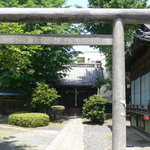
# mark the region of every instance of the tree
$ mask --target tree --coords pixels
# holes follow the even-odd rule
[[[10,0],[12,1],[8,0],[1,0],[0,5],[2,7],[13,7],[24,8],[28,8],[26,7],[31,8],[45,8],[58,7],[62,7],[65,2],[65,0]]]
[[[98,88],[100,88],[107,83],[107,79],[106,79],[103,77],[99,77],[96,81],[94,85],[93,86],[93,87]]]
[[[63,76],[68,68],[63,65],[67,64],[72,63],[72,58],[76,56],[77,52],[68,46],[49,46],[33,45],[29,46],[23,45],[24,46],[19,45],[15,46],[13,45],[7,46],[7,45],[0,46],[0,66],[1,70],[0,75],[0,88],[11,88],[18,89],[21,93],[25,95],[30,96],[33,90],[37,85],[37,83],[44,82],[50,84],[52,87],[59,77]],[[79,27],[69,23],[11,23],[1,23],[0,26],[1,33],[20,34],[72,34],[79,33],[80,31]],[[58,7],[62,7],[66,0],[38,0],[36,1],[32,0],[26,1],[28,0],[11,0],[13,1],[5,0],[0,0],[0,6],[3,7]]]
[[[93,87],[98,89],[98,92],[97,93],[98,95],[100,95],[100,91],[102,86],[106,85],[105,87],[107,88],[106,91],[108,90],[108,83],[109,83],[109,79],[106,79],[104,77],[99,77],[94,84]],[[106,85],[107,84],[107,85]]]
[[[32,95],[32,101],[31,103],[32,107],[37,109],[41,112],[44,112],[45,113],[49,107],[50,110],[50,108],[54,102],[58,97],[59,97],[61,96],[57,95],[57,91],[54,89],[50,89],[48,85],[43,83],[44,84],[40,84],[37,88],[36,87]]]
[[[144,8],[148,7],[147,4],[148,0],[104,0],[106,1],[102,0],[88,0],[89,2],[89,8]],[[103,34],[103,33],[107,34],[111,34],[112,32],[112,24],[100,24],[94,23],[96,24],[87,24],[86,27],[87,31],[88,31],[94,34]],[[125,36],[126,42],[130,42],[132,38],[132,34],[134,30],[139,26],[136,25],[125,25]]]
[[[144,8],[148,7],[147,4],[148,0],[88,0],[89,2],[89,8]],[[90,23],[85,25],[85,29],[89,32],[93,34],[112,34],[112,24],[102,24],[94,23]],[[95,48],[97,48],[102,52],[105,54],[106,60],[106,66],[111,73],[112,56],[112,49],[109,47],[95,46]],[[125,35],[126,49],[129,46],[132,40],[132,35],[133,31],[134,31],[140,26],[136,25],[125,25]]]
[[[26,76],[23,72],[24,70],[29,73],[33,72],[32,71],[28,66],[31,64],[30,57],[36,52],[42,48],[38,45],[31,46],[21,45],[0,45],[0,87],[3,88],[11,88],[20,89],[20,91],[24,91],[25,94],[29,92],[29,89],[31,89],[27,81],[28,80],[27,75]],[[6,34],[17,34],[15,33],[22,34],[26,32],[22,29],[22,25],[18,23],[0,23],[0,29],[1,33]]]

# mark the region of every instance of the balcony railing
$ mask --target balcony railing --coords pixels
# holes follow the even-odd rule
[[[148,105],[132,104],[127,104],[127,109],[126,107],[127,112],[130,112],[140,114],[150,114],[150,109],[149,111]]]

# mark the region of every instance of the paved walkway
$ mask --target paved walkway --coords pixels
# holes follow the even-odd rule
[[[46,149],[47,150],[84,150],[84,146],[83,139],[84,128],[82,124],[82,120],[81,118],[77,118],[75,119],[71,119],[69,122],[56,138],[54,140]]]

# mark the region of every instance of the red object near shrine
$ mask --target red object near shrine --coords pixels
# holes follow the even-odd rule
[[[79,108],[70,108],[70,110],[69,115],[72,116],[79,116],[81,113]]]
[[[150,115],[144,115],[144,120],[150,120]]]

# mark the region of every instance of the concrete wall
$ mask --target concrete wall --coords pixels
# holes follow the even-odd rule
[[[101,61],[102,65],[102,67],[104,70],[104,76],[107,77],[109,76],[109,72],[107,72],[107,69],[105,65],[106,65],[105,55],[104,54],[99,52],[93,52],[91,51],[87,52],[89,51],[85,52],[87,51],[83,52],[83,53],[78,55],[78,57],[84,57],[85,58],[85,62],[83,63],[92,63],[96,61]]]

